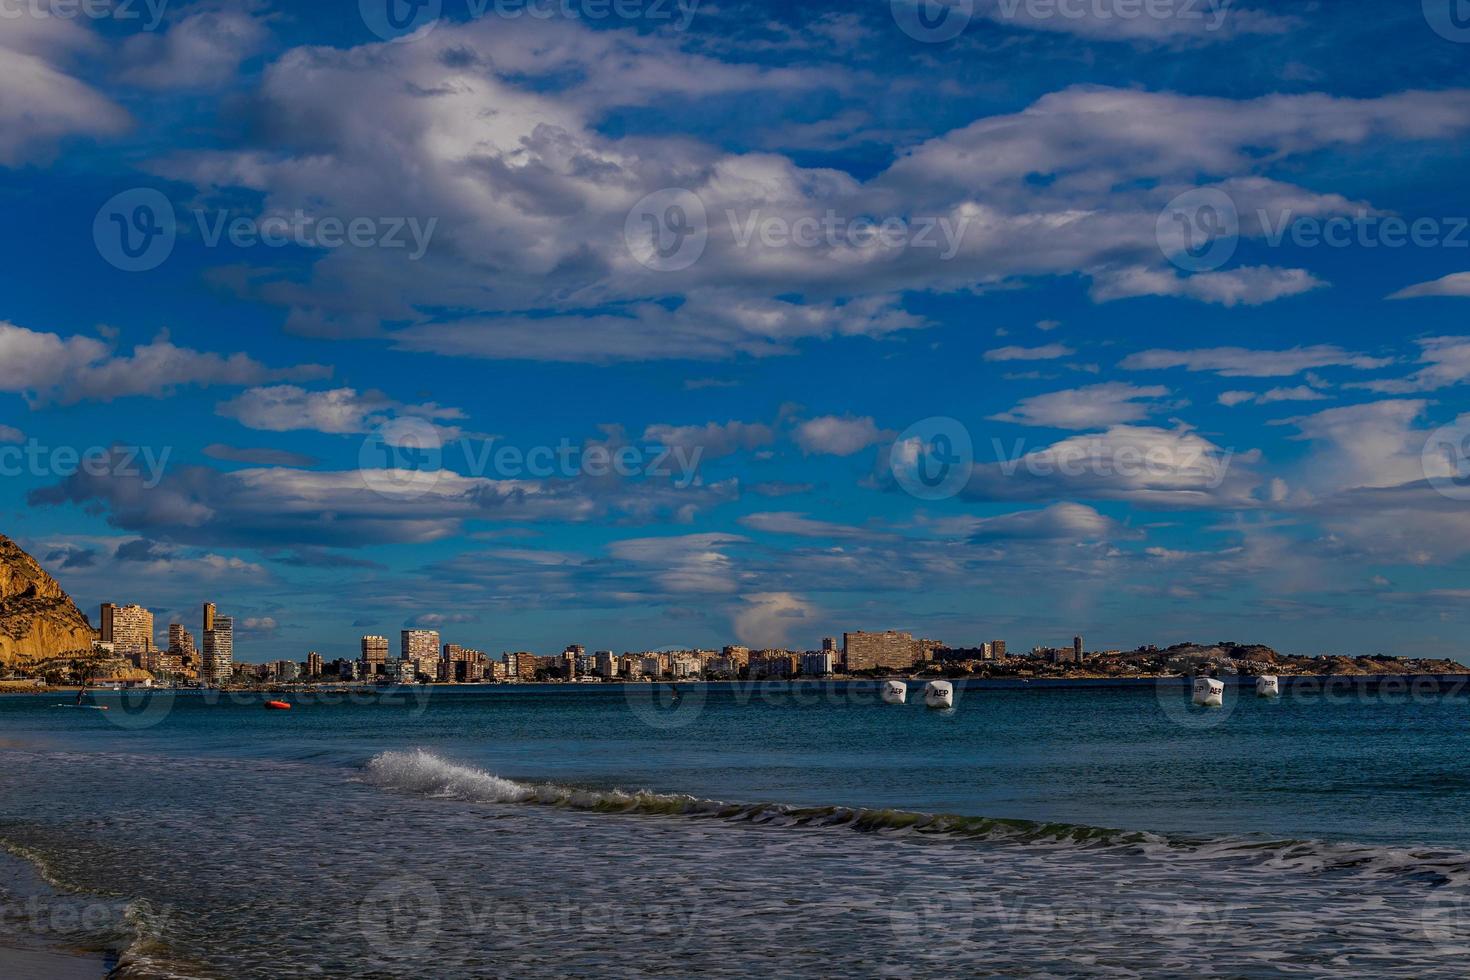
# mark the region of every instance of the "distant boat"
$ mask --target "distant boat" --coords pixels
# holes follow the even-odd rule
[[[1193,686],[1192,700],[1195,705],[1210,707],[1219,707],[1223,706],[1224,685],[1221,681],[1206,677],[1200,677],[1195,679]]]
[[[290,710],[292,706],[288,702],[277,700],[271,700],[264,703],[264,707],[269,710]]]
[[[924,691],[925,705],[930,708],[948,709],[953,707],[954,701],[954,691],[953,684],[948,681],[931,681],[926,684]]]
[[[888,680],[883,683],[880,692],[883,702],[890,704],[905,704],[908,690],[905,683],[895,680]]]
[[[1255,682],[1256,692],[1259,697],[1274,697],[1278,696],[1280,692],[1279,685],[1279,678],[1275,675],[1262,675],[1257,677]]]

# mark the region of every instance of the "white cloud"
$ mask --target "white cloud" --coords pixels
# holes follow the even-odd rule
[[[1011,447],[996,439],[992,445],[1000,461],[976,465],[963,492],[967,498],[983,500],[1053,500],[1060,496],[1075,499],[1122,500],[1146,506],[1191,507],[1219,506],[1256,507],[1253,495],[1260,481],[1250,467],[1260,459],[1257,451],[1240,452],[1219,446],[1183,425],[1170,429],[1147,426],[1117,425],[1101,433],[1075,435],[1035,450],[1025,450],[1021,439]]]
[[[792,436],[805,455],[823,454],[841,456],[849,456],[885,439],[891,437],[891,433],[879,428],[871,417],[851,417],[824,416],[800,422],[796,427]]]
[[[1230,407],[1243,403],[1252,402],[1263,405],[1284,402],[1325,400],[1329,396],[1307,385],[1289,387],[1276,387],[1260,393],[1245,391],[1227,391],[1220,394],[1217,399],[1220,404]]]
[[[14,167],[25,163],[50,159],[59,140],[72,135],[103,137],[120,135],[131,126],[131,119],[124,109],[69,73],[71,63],[96,55],[101,45],[89,31],[72,20],[55,17],[17,16],[5,16],[0,34],[0,166]]]
[[[823,538],[871,538],[884,536],[863,528],[810,518],[806,514],[795,512],[759,512],[743,516],[738,520],[741,525],[750,529],[769,533],[786,534],[802,537]]]
[[[1345,387],[1366,389],[1384,394],[1403,394],[1432,391],[1462,383],[1470,378],[1470,338],[1453,336],[1436,336],[1417,340],[1421,352],[1418,361],[1424,367],[1406,378],[1377,380],[1350,384]]]
[[[278,379],[310,379],[328,377],[331,369],[316,364],[282,369],[271,369],[242,353],[223,355],[179,347],[161,335],[149,344],[135,346],[130,355],[117,355],[110,344],[91,337],[77,336],[64,338],[56,334],[37,332],[0,320],[0,391],[22,394],[33,407],[53,402],[71,404],[85,400],[106,401],[132,396],[162,398],[185,386],[243,386]]]
[[[1076,353],[1074,349],[1059,343],[1055,343],[1033,347],[1009,346],[985,351],[984,360],[990,362],[1027,361],[1032,360],[1050,360],[1070,356]]]
[[[742,450],[748,450],[773,443],[775,436],[771,428],[763,424],[733,421],[723,424],[712,422],[702,425],[680,426],[657,424],[646,427],[642,437],[644,441],[672,448],[680,448],[688,455],[698,451],[702,459],[720,458]]]
[[[754,648],[786,648],[791,642],[794,631],[799,627],[810,630],[817,612],[814,606],[801,596],[788,592],[765,592],[744,595],[732,618],[735,633],[740,642]]]
[[[1137,386],[1123,382],[1107,382],[1099,384],[1027,397],[1007,412],[989,416],[991,420],[1031,426],[1043,426],[1068,429],[1098,428],[1142,420],[1162,406],[1148,403],[1169,396],[1170,389],[1160,386]]]
[[[1424,412],[1426,401],[1402,399],[1339,407],[1284,421],[1300,430],[1299,438],[1315,443],[1313,456],[1302,466],[1301,481],[1318,493],[1364,487],[1389,487],[1424,480],[1422,453],[1427,431],[1416,430],[1413,424]]]
[[[1388,299],[1394,300],[1429,297],[1470,297],[1470,272],[1448,274],[1439,279],[1412,285],[1389,295]]]
[[[25,435],[19,429],[6,425],[0,424],[0,443],[23,443],[25,440]]]
[[[121,46],[120,59],[124,66],[119,76],[124,83],[147,88],[168,89],[215,87],[233,80],[241,62],[260,49],[268,33],[264,24],[254,16],[240,10],[206,10],[187,15],[164,31],[143,31],[128,37]]]
[[[1060,502],[1038,510],[1022,511],[991,517],[974,519],[967,530],[972,540],[1040,539],[1083,540],[1100,540],[1120,534],[1122,530],[1116,522],[1089,506],[1074,503]]]
[[[748,541],[742,535],[703,533],[682,536],[628,539],[612,543],[607,550],[612,557],[652,568],[652,579],[666,592],[677,594],[718,594],[735,592],[739,586],[734,562],[728,553],[729,547]]]
[[[1281,350],[1260,350],[1232,347],[1185,350],[1149,349],[1126,356],[1118,365],[1125,370],[1159,370],[1179,368],[1192,372],[1211,372],[1224,377],[1286,377],[1323,367],[1344,367],[1362,370],[1370,370],[1393,364],[1392,358],[1378,358],[1348,351],[1333,345],[1315,345]]]

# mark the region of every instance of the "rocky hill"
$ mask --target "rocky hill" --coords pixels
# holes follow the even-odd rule
[[[62,588],[33,558],[6,536],[0,534],[0,666],[9,666],[74,653],[90,653],[96,634],[86,617]]]

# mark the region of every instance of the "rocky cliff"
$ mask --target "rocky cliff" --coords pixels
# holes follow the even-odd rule
[[[87,618],[55,580],[28,554],[7,537],[0,534],[0,665],[9,665],[77,652],[89,653],[96,635]]]

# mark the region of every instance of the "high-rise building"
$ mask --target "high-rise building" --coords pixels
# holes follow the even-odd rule
[[[143,607],[133,604],[121,606],[111,603],[102,603],[100,617],[101,621],[100,642],[113,644],[114,651],[121,654],[130,654],[148,653],[154,649],[154,626],[152,613]]]
[[[417,671],[432,678],[437,677],[440,652],[440,635],[438,631],[419,629],[401,630],[401,645],[400,658],[404,661],[411,661],[416,665]]]
[[[389,643],[386,637],[374,635],[368,635],[361,638],[361,658],[365,675],[372,677],[385,673],[388,659]]]
[[[320,677],[323,672],[323,658],[315,650],[308,653],[306,664],[306,671],[308,676],[314,678]]]
[[[1076,635],[1073,641],[1073,653],[1075,662],[1081,662],[1083,655],[1083,639],[1080,635]]]
[[[597,651],[595,655],[596,671],[598,675],[604,678],[612,678],[618,676],[619,661],[616,655],[611,651]]]
[[[994,660],[1003,660],[1007,658],[1006,647],[1006,642],[1003,640],[993,640],[990,644],[993,654]]]
[[[824,637],[822,641],[822,652],[836,655],[839,651],[837,637]]]
[[[844,632],[844,657],[846,668],[850,671],[880,668],[885,669],[907,669],[923,658],[926,648],[919,644],[937,644],[937,641],[921,641],[917,644],[910,633],[889,630],[881,633],[863,632]]]
[[[233,617],[217,616],[214,604],[206,604],[204,619],[206,626],[204,634],[201,679],[206,683],[218,684],[227,682],[232,678],[234,670],[233,659]]]
[[[180,656],[197,654],[194,636],[180,623],[170,623],[168,634],[169,639],[168,646],[169,652]]]

